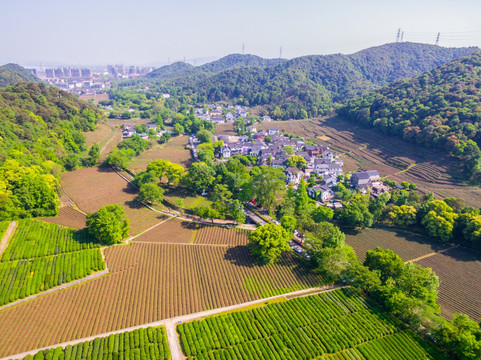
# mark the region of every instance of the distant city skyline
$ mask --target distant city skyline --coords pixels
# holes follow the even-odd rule
[[[253,54],[267,58],[279,58],[281,46],[284,59],[313,54],[349,53],[395,41],[398,28],[404,31],[403,41],[435,43],[437,34],[441,33],[439,45],[448,47],[481,46],[481,26],[479,22],[481,2],[474,0],[435,0],[394,2],[378,0],[342,0],[334,3],[322,0],[301,0],[295,1],[273,0],[233,2],[214,0],[199,2],[192,0],[167,1],[161,0],[84,0],[80,2],[69,2],[57,0],[5,0],[0,3],[0,12],[5,15],[0,23],[0,64],[11,62],[27,66],[48,67],[69,65],[86,66],[103,66],[110,64],[157,66],[184,59],[197,65],[234,53]]]

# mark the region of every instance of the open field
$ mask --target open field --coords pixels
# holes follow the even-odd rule
[[[352,289],[343,289],[267,305],[263,307],[216,316],[177,325],[183,351],[189,360],[198,359],[296,359],[310,359],[329,354],[335,354],[332,359],[443,359],[447,358],[433,346],[423,341],[411,331],[406,331],[396,320],[369,303],[361,293]]]
[[[421,235],[414,234],[410,232],[396,229],[370,228],[362,231],[356,234],[346,234],[346,243],[353,247],[360,261],[365,261],[366,251],[375,249],[377,246],[393,250],[397,254],[405,261],[407,261],[450,247],[447,245],[437,243],[428,238]]]
[[[432,268],[439,277],[440,281],[439,295],[438,302],[441,306],[442,315],[449,317],[455,312],[459,312],[467,314],[475,321],[479,321],[481,318],[481,256],[477,255],[468,249],[456,248],[421,260],[416,263],[422,266]]]
[[[178,186],[170,186],[162,185],[165,191],[164,195],[164,199],[170,203],[175,205],[175,200],[180,198],[184,204],[180,207],[187,209],[193,209],[197,207],[212,207],[212,202],[204,196],[198,195],[194,195],[184,187],[180,185]]]
[[[184,244],[138,243],[134,241],[130,245],[110,247],[104,251],[110,274],[77,286],[53,293],[0,312],[0,357],[54,344],[185,314],[226,306],[305,288],[321,285],[322,279],[311,273],[291,255],[285,254],[278,263],[265,266],[256,265],[246,246],[232,247]]]
[[[220,228],[212,226],[202,226],[197,232],[195,239],[195,243],[200,244],[204,244],[227,245],[232,246],[247,245],[248,240],[248,236],[251,231],[239,229],[230,229]]]
[[[126,181],[109,168],[92,167],[65,173],[62,178],[62,186],[64,191],[77,205],[83,212],[95,212],[101,207],[108,204],[121,204],[125,211],[130,221],[131,235],[134,235],[152,226],[164,218],[164,216],[154,212],[141,205],[135,200],[137,192],[137,190],[129,186]]]
[[[234,124],[232,123],[226,123],[222,124],[218,124],[216,125],[216,129],[214,133],[214,135],[219,135],[223,134],[230,135],[237,135],[237,132],[234,131]]]
[[[177,136],[173,137],[165,144],[156,144],[151,148],[133,159],[129,167],[132,170],[137,173],[145,170],[150,162],[159,159],[164,159],[182,165],[186,170],[190,165],[192,160],[191,157],[190,150],[185,148],[188,144],[188,136],[184,135],[182,136]]]
[[[313,120],[304,120],[282,121],[258,124],[258,129],[266,129],[272,127],[283,129],[288,133],[302,136],[317,143],[329,146],[339,154],[345,163],[344,171],[356,171],[360,169],[376,169],[383,176],[399,182],[404,181],[417,184],[420,191],[425,192],[432,192],[439,198],[451,196],[465,198],[467,205],[481,207],[481,188],[476,186],[468,186],[458,178],[459,164],[456,160],[437,150],[420,147],[403,141],[397,138],[384,136],[378,132],[372,130],[336,117]]]
[[[42,218],[41,220],[49,223],[53,223],[73,228],[78,229],[82,229],[86,227],[86,217],[84,214],[70,206],[64,206],[59,209],[59,214],[55,217]]]
[[[87,101],[91,100],[96,104],[100,103],[98,102],[104,100],[109,100],[109,94],[96,94],[88,95],[90,94],[86,94],[82,95],[78,95],[81,100]]]
[[[139,236],[132,241],[137,242],[169,243],[193,243],[195,232],[199,225],[193,222],[183,221],[173,218],[145,233]]]
[[[21,220],[8,246],[1,255],[0,268],[0,305],[4,305],[68,282],[85,277],[96,271],[103,270],[105,265],[98,247],[101,246],[85,231],[79,231],[54,224],[49,224],[38,221]]]
[[[86,359],[96,359],[100,360],[117,359],[170,360],[170,350],[167,341],[166,330],[164,326],[153,328],[144,328],[109,336],[105,338],[100,338],[70,346],[65,347],[64,349],[58,348],[39,352],[33,356],[28,356],[24,358],[25,360],[38,359],[61,359],[65,360]],[[44,357],[39,357],[41,353]]]

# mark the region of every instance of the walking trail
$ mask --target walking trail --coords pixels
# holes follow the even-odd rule
[[[431,257],[435,255],[443,253],[453,249],[459,247],[459,245],[454,245],[450,247],[445,249],[430,253],[427,254],[411,260],[405,262],[406,264],[410,262],[414,263],[415,262]]]
[[[16,227],[16,225],[17,225],[15,221],[11,221],[4,235],[1,240],[0,245],[0,255],[2,254],[8,244],[8,242]]]
[[[64,348],[69,345],[73,345],[116,334],[133,331],[137,329],[152,327],[165,326],[172,360],[184,360],[181,349],[178,335],[175,328],[177,324],[199,319],[206,317],[236,310],[241,310],[243,308],[258,304],[266,303],[273,300],[282,298],[286,300],[294,298],[327,292],[342,288],[350,287],[346,285],[328,285],[320,287],[306,289],[256,300],[234,305],[204,311],[175,317],[122,329],[66,342],[32,350],[18,354],[0,358],[0,360],[15,359],[21,359],[29,355],[33,355],[40,351],[60,347]]]

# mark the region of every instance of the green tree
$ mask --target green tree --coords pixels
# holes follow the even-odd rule
[[[185,130],[184,131],[184,127],[181,124],[177,123],[176,123],[173,128],[173,131],[179,135],[183,134]]]
[[[116,203],[111,205],[105,205],[95,212],[87,215],[87,224],[89,233],[104,244],[112,244],[119,243],[128,236],[130,228],[129,226],[129,222],[122,207]]]
[[[249,235],[249,241],[248,245],[251,249],[252,253],[264,263],[269,263],[274,261],[284,252],[290,250],[289,241],[291,237],[283,227],[279,225],[267,224],[258,228]]]
[[[244,212],[244,208],[242,202],[236,199],[235,199],[230,202],[228,209],[230,216],[239,224],[245,223],[246,219],[246,216]]]
[[[293,232],[296,227],[297,223],[297,219],[293,216],[286,215],[282,217],[281,222],[281,226],[287,231],[291,233]]]
[[[286,161],[287,166],[292,167],[296,167],[300,169],[305,169],[307,163],[303,156],[294,155],[287,158]]]
[[[100,150],[98,145],[97,144],[93,144],[90,149],[88,153],[88,156],[86,160],[86,165],[89,166],[94,166],[98,162],[100,155]]]
[[[203,130],[198,131],[196,135],[197,139],[202,143],[211,143],[212,141],[212,136],[213,136],[211,132],[205,129],[201,129]]]
[[[366,266],[371,270],[376,270],[380,272],[380,277],[383,282],[386,282],[388,278],[395,279],[399,278],[402,273],[404,269],[404,263],[402,259],[390,249],[384,249],[377,247],[373,250],[369,250],[366,255],[366,258],[364,262],[364,266]]]
[[[144,183],[140,188],[139,194],[138,197],[139,201],[143,202],[152,203],[161,203],[164,197],[164,190],[160,187],[157,185],[153,183]]]
[[[251,172],[251,177],[250,186],[253,196],[257,199],[258,203],[262,204],[266,209],[271,210],[280,196],[285,187],[285,175],[282,169],[263,166],[258,167],[254,167]]]
[[[332,209],[325,206],[318,206],[312,213],[312,215],[311,215],[313,219],[316,223],[320,223],[333,218],[334,213]]]
[[[115,168],[122,168],[126,169],[128,167],[130,159],[124,151],[118,149],[114,149],[109,155],[107,159],[107,161],[108,165],[112,166]]]
[[[399,206],[394,206],[388,214],[387,216],[395,225],[400,226],[408,227],[416,224],[416,217],[417,213],[416,209],[412,206],[404,205]]]
[[[183,179],[186,186],[191,190],[195,192],[202,192],[206,190],[211,187],[214,182],[215,178],[215,173],[213,169],[206,164],[202,162],[192,164]]]
[[[292,146],[291,145],[287,145],[283,147],[282,152],[283,154],[288,155],[294,155],[295,152]]]

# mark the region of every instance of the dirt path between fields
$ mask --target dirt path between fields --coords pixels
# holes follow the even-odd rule
[[[427,254],[411,260],[405,262],[405,264],[410,263],[408,262],[413,262],[413,263],[435,255],[443,253],[453,249],[459,247],[459,245],[454,245],[450,247],[449,248],[434,252]]]
[[[6,231],[1,240],[0,245],[0,258],[8,244],[9,239],[13,236],[13,233],[16,228],[17,223],[15,221],[11,221]]]
[[[41,348],[32,350],[22,353],[8,356],[0,359],[0,360],[15,359],[21,359],[29,355],[33,355],[40,351],[60,347],[64,348],[69,345],[74,345],[88,341],[92,341],[96,338],[104,338],[108,336],[125,332],[133,331],[137,329],[151,327],[166,326],[167,334],[172,360],[182,360],[186,358],[182,355],[178,334],[175,328],[177,324],[191,321],[226,312],[229,312],[258,304],[266,303],[276,299],[283,298],[286,300],[301,296],[311,295],[314,291],[316,294],[331,291],[342,288],[349,287],[345,285],[328,285],[316,288],[311,288],[274,296],[234,305],[209,310],[175,317],[158,321],[113,331],[84,338],[70,341]]]

